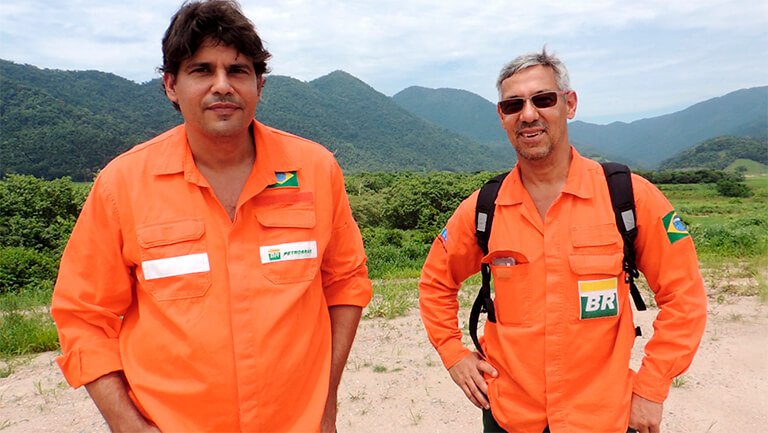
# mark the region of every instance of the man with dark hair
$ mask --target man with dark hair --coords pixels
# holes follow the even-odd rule
[[[583,157],[569,144],[567,121],[576,115],[577,95],[571,88],[564,63],[545,51],[519,56],[502,69],[497,82],[499,94],[498,115],[519,160],[501,184],[496,198],[486,255],[475,236],[486,229],[484,220],[475,217],[478,191],[462,202],[430,249],[419,284],[421,315],[428,333],[450,375],[472,403],[483,409],[484,431],[519,433],[622,433],[636,430],[642,433],[659,433],[663,404],[673,379],[688,368],[701,340],[706,320],[706,296],[693,243],[686,228],[662,193],[648,181],[634,174],[631,181],[635,206],[637,237],[633,245],[639,270],[644,273],[659,308],[652,336],[646,345],[641,368],[636,372],[628,367],[635,337],[628,280],[623,264],[624,246],[603,170],[598,163]],[[463,281],[480,270],[487,265],[493,277],[495,322],[486,321],[481,347],[484,355],[464,347],[457,317],[458,308],[457,293]],[[625,226],[632,215],[622,214]]]
[[[68,382],[75,387],[84,385],[113,431],[206,431],[335,432],[337,389],[362,311],[372,294],[360,232],[352,217],[340,168],[331,153],[316,143],[267,127],[254,119],[270,57],[253,26],[233,0],[206,0],[185,3],[173,18],[163,40],[163,85],[168,98],[183,116],[184,124],[132,149],[111,161],[97,177],[64,253],[51,307],[59,332],[63,354],[57,360]]]

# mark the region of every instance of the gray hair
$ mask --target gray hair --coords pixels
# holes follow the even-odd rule
[[[563,62],[553,54],[546,53],[546,47],[544,47],[541,53],[533,52],[519,56],[507,64],[501,70],[496,85],[499,95],[501,95],[501,86],[503,81],[524,69],[539,65],[548,66],[554,71],[557,85],[561,91],[571,91],[569,76],[566,68]]]

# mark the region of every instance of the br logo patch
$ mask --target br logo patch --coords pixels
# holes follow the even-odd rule
[[[688,229],[676,212],[673,210],[662,218],[666,233],[669,239],[670,243],[674,243],[679,240],[689,236]]]
[[[580,320],[606,317],[613,317],[618,315],[619,311],[618,305],[617,282],[617,278],[608,278],[610,279],[582,281],[578,281],[580,300]]]

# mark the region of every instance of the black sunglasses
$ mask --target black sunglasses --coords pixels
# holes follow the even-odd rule
[[[498,102],[498,107],[503,114],[508,115],[518,113],[523,110],[526,100],[530,99],[535,107],[541,109],[553,107],[557,104],[559,95],[564,95],[571,92],[569,91],[550,91],[534,95],[529,98],[520,97],[507,99]]]

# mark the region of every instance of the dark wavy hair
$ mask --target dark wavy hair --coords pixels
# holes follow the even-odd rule
[[[243,13],[238,3],[233,0],[198,0],[185,2],[173,16],[162,40],[163,64],[158,71],[176,75],[183,61],[192,57],[203,44],[208,41],[235,48],[239,53],[252,59],[256,75],[261,76],[269,71],[267,60],[272,56],[265,48],[253,24]],[[175,108],[180,108],[174,103]]]

